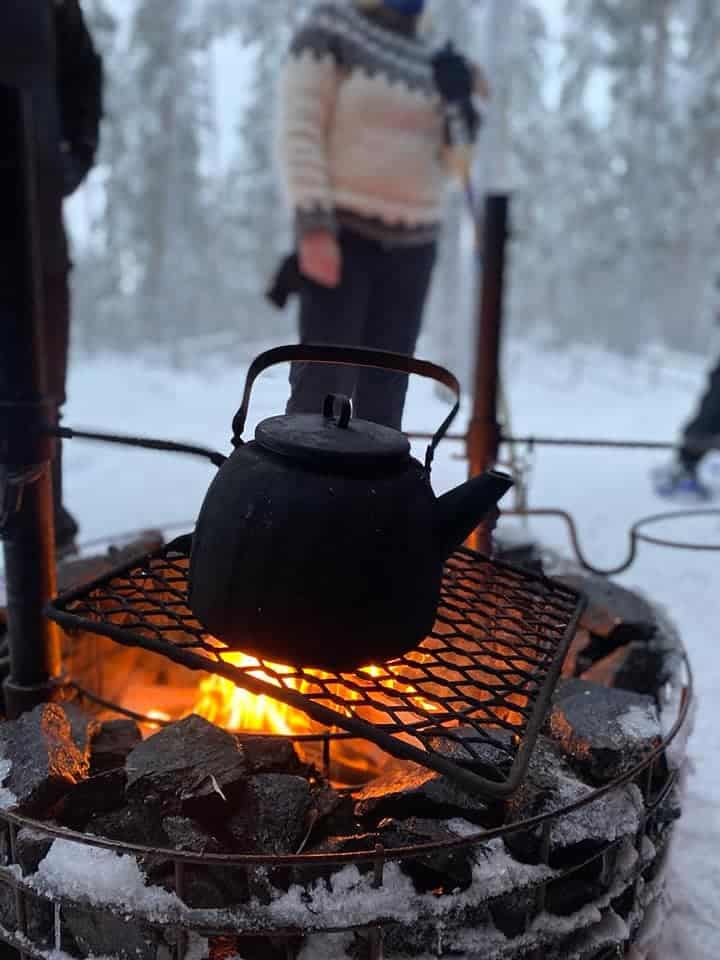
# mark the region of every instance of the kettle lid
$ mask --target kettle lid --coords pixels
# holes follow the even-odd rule
[[[259,423],[255,432],[255,440],[263,448],[273,453],[317,466],[386,467],[408,461],[410,454],[410,443],[406,435],[395,429],[369,421],[353,418],[351,401],[348,397],[329,395],[324,401],[322,414],[294,414],[272,417]]]

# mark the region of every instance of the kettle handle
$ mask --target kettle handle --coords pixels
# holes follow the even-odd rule
[[[450,371],[439,365],[403,354],[372,349],[332,345],[307,345],[301,344],[276,347],[262,353],[255,358],[248,369],[241,406],[233,419],[233,445],[238,446],[245,428],[253,385],[258,376],[271,366],[286,362],[333,364],[377,368],[408,374],[416,374],[440,383],[452,391],[456,400],[451,411],[435,433],[426,451],[425,463],[426,469],[430,470],[436,448],[447,432],[459,410],[461,391],[459,381]]]

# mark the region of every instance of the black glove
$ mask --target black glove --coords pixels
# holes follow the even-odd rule
[[[471,100],[474,90],[474,78],[473,71],[467,60],[453,47],[452,43],[448,43],[442,50],[435,54],[432,60],[432,64],[435,84],[443,99],[452,104]]]
[[[432,62],[435,84],[446,105],[446,141],[451,146],[456,146],[462,143],[475,143],[482,124],[482,118],[473,104],[474,80],[473,71],[467,60],[455,50],[452,44],[448,43],[442,50],[434,55]]]
[[[302,284],[302,279],[297,254],[291,254],[283,260],[266,295],[267,300],[280,309],[285,307],[289,298],[300,291]]]

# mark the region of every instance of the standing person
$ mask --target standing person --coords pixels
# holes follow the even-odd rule
[[[445,106],[436,83],[435,57],[417,31],[425,0],[356,0],[350,4],[320,3],[295,35],[282,77],[278,129],[279,156],[287,193],[294,212],[301,280],[299,330],[301,343],[362,346],[412,355],[415,349],[435,259],[444,188],[450,170],[457,170],[457,154],[448,144]],[[407,376],[380,371],[297,363],[291,369],[288,412],[319,412],[325,395],[339,392],[353,397],[356,416],[400,429],[407,387]],[[445,52],[444,69],[454,74],[473,139],[477,125],[471,97],[475,91],[487,96],[484,78],[459,55]]]
[[[712,449],[720,449],[720,360],[709,375],[707,387],[694,416],[684,429],[681,446],[676,460],[668,466],[659,469],[654,475],[656,492],[661,496],[683,498],[705,501],[712,498],[711,490],[698,478],[698,469],[705,455]]]
[[[42,281],[45,360],[48,388],[58,422],[65,395],[70,323],[69,282],[70,261],[62,211],[63,199],[75,191],[92,167],[97,150],[101,113],[102,67],[85,23],[79,0],[2,0],[0,7],[0,81],[30,91],[35,150],[39,249]],[[76,521],[63,505],[61,447],[58,442],[53,472],[56,543],[60,553],[71,548],[78,530]],[[0,263],[0,339],[2,335],[1,313],[6,304]]]

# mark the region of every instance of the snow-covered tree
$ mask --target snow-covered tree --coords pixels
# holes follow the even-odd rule
[[[223,269],[222,290],[244,336],[257,339],[283,334],[292,338],[288,316],[280,314],[265,301],[264,294],[281,259],[291,248],[290,218],[284,204],[275,162],[273,137],[276,108],[276,86],[280,70],[294,27],[307,10],[308,2],[296,2],[289,12],[282,0],[248,5],[243,21],[236,23],[239,38],[247,49],[243,104],[235,125],[235,143],[229,164],[220,181],[217,200],[221,245],[218,255]]]
[[[606,0],[569,0],[564,83],[548,158],[553,173],[550,188],[554,239],[562,256],[549,269],[559,293],[549,319],[561,339],[597,340],[623,351],[642,348],[657,338],[684,348],[701,349],[708,323],[704,299],[718,266],[711,246],[717,219],[717,176],[699,160],[703,146],[695,153],[691,144],[711,145],[714,116],[706,117],[695,96],[704,101],[713,85],[694,82],[718,69],[718,46],[705,38],[717,37],[720,10],[716,5],[674,0],[644,0],[630,5]]]
[[[431,43],[453,39],[467,55],[489,68],[489,80],[505,106],[506,182],[512,189],[512,237],[508,276],[508,316],[517,334],[542,326],[559,342],[601,342],[624,352],[658,342],[704,351],[711,319],[718,310],[720,176],[720,6],[713,0],[566,0],[563,35],[548,39],[547,20],[560,6],[548,0],[513,0],[503,83],[492,72],[496,52],[487,15],[512,8],[501,0],[430,0]],[[292,241],[273,163],[272,136],[277,74],[292,30],[313,0],[83,0],[90,27],[105,59],[106,111],[99,164],[86,191],[87,225],[75,252],[75,332],[87,345],[175,344],[179,339],[226,331],[245,340],[294,335],[291,319],[267,307],[263,295],[275,266]],[[475,290],[473,235],[463,190],[451,191],[428,317],[426,348],[468,379],[474,338]],[[486,184],[479,175],[476,190],[480,205]],[[479,174],[488,142],[480,140]]]
[[[126,253],[130,246],[127,212],[131,206],[131,197],[126,185],[129,181],[124,166],[126,155],[125,125],[123,121],[129,105],[127,98],[129,84],[121,69],[121,24],[107,0],[94,0],[84,7],[87,23],[104,61],[104,103],[105,117],[102,125],[98,165],[85,192],[88,213],[87,234],[80,249],[73,251],[76,267],[73,276],[73,330],[75,338],[89,347],[119,344],[124,324],[122,319],[124,292],[123,274]]]
[[[131,38],[133,57],[130,65],[137,82],[137,105],[134,117],[128,118],[129,138],[136,174],[132,240],[137,272],[138,325],[149,324],[155,336],[167,343],[184,334],[191,334],[218,322],[211,309],[210,292],[215,289],[213,210],[208,202],[210,194],[202,166],[204,142],[209,126],[207,45],[189,0],[140,0],[133,20]]]

